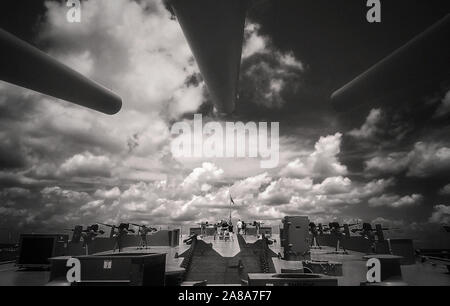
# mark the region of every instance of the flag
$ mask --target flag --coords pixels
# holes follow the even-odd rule
[[[231,204],[235,205],[235,203],[232,198],[231,193],[230,196],[230,200]]]
[[[231,193],[230,194],[230,208],[229,206],[230,210],[229,221],[231,225],[232,214],[232,210],[231,205],[235,205],[235,203],[232,198]]]

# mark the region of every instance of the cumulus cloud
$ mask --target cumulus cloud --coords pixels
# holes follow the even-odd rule
[[[407,158],[407,154],[402,152],[395,153],[391,153],[386,156],[376,156],[365,162],[365,167],[367,171],[378,174],[381,173],[398,174],[406,170],[409,164],[409,160]]]
[[[413,206],[418,205],[423,201],[423,196],[419,194],[408,195],[403,197],[396,195],[391,195],[385,194],[379,197],[375,197],[371,198],[368,202],[371,207],[380,207],[385,206],[395,208],[399,208]]]
[[[284,215],[295,214],[308,214],[312,217],[339,215],[346,206],[364,203],[370,197],[379,196],[392,184],[392,180],[375,180],[365,184],[352,181],[348,178],[342,176],[326,178],[316,184],[311,177],[302,178],[272,177],[266,172],[229,183],[222,182],[224,171],[212,163],[203,163],[201,167],[196,168],[184,176],[173,177],[169,180],[131,183],[127,186],[97,189],[91,192],[77,191],[57,186],[43,188],[40,193],[42,198],[36,208],[30,205],[24,213],[21,206],[15,208],[13,198],[8,198],[13,202],[8,211],[4,210],[2,214],[8,214],[9,218],[22,219],[27,225],[42,226],[53,223],[61,225],[100,222],[114,223],[124,220],[155,225],[174,224],[188,224],[208,220],[212,222],[222,218],[227,218],[231,194],[236,204],[233,208],[233,217],[248,220],[265,220],[266,224],[276,224]]]
[[[112,167],[112,164],[109,158],[105,156],[95,156],[89,152],[86,152],[82,154],[77,154],[72,157],[64,162],[60,167],[60,171],[61,175],[64,175],[80,177],[87,177],[110,176],[110,171]]]
[[[371,109],[364,122],[360,127],[353,129],[346,133],[350,140],[354,143],[355,147],[369,151],[374,149],[375,146],[379,150],[391,149],[407,139],[407,137],[415,137],[414,134],[417,128],[417,122],[414,122],[414,117],[411,115],[412,111],[407,108],[383,107],[385,108],[375,108]],[[349,120],[357,119],[355,117]]]
[[[393,228],[404,228],[405,226],[405,221],[403,220],[394,220],[386,218],[380,217],[378,217],[373,220],[372,219],[372,224],[380,224],[384,227]]]
[[[409,176],[422,177],[426,177],[432,174],[446,172],[450,171],[450,148],[436,144],[429,144],[420,142],[415,145],[414,149],[408,156],[410,163],[408,174]]]
[[[212,163],[201,167],[187,175],[184,179],[172,182],[164,181],[133,184],[120,195],[116,209],[120,209],[120,216],[135,219],[139,219],[145,217],[147,221],[156,219],[160,222],[175,223],[189,223],[207,220],[211,218],[225,218],[228,214],[230,193],[234,200],[233,213],[235,218],[264,220],[271,222],[278,219],[287,214],[309,214],[316,215],[325,213],[338,215],[343,207],[362,203],[369,197],[379,195],[393,183],[389,180],[377,180],[364,184],[353,182],[349,179],[344,177],[327,178],[320,183],[314,184],[312,178],[272,178],[266,173],[239,180],[230,185],[217,185],[211,184],[209,189],[197,189],[204,182],[214,181],[222,175],[219,168]],[[186,191],[185,181],[193,181],[195,188]],[[91,206],[97,203],[91,210],[101,207],[100,202],[92,202]]]
[[[336,134],[320,138],[316,143],[314,152],[313,152],[306,156],[297,159],[290,163],[281,170],[281,175],[291,177],[316,177],[339,176],[346,175],[348,172],[347,167],[339,162],[338,157],[340,150],[342,136],[341,132]]]
[[[450,112],[450,91],[448,91],[442,101],[435,113],[435,117],[442,117],[448,115]]]
[[[10,184],[46,184],[57,179],[64,184],[76,177],[88,178],[99,177],[94,183],[101,185],[111,185],[112,173],[118,185],[130,181],[149,181],[160,179],[177,167],[177,163],[170,159],[168,147],[170,139],[169,128],[170,121],[180,117],[186,112],[194,112],[203,101],[203,85],[189,80],[199,72],[178,22],[170,19],[170,14],[159,1],[136,1],[120,0],[114,1],[84,1],[82,23],[70,24],[65,19],[67,8],[64,3],[46,1],[46,13],[41,18],[36,41],[48,53],[74,69],[97,81],[121,95],[124,101],[123,109],[116,116],[105,116],[96,112],[4,83],[0,84],[2,95],[0,106],[2,115],[0,138],[0,159],[1,181]]]
[[[97,145],[99,149],[117,153],[128,149],[129,140],[135,136],[134,153],[143,156],[155,152],[165,145],[169,137],[167,120],[177,118],[186,112],[194,112],[203,101],[203,86],[186,81],[193,75],[199,73],[178,23],[170,19],[170,15],[159,1],[133,1],[121,0],[112,2],[101,0],[83,2],[83,22],[75,25],[67,23],[65,19],[66,8],[64,4],[53,2],[46,3],[48,9],[39,39],[49,45],[49,52],[65,63],[112,89],[124,99],[124,106],[120,113],[110,118],[99,118],[98,114],[69,105],[59,106],[46,106],[47,113],[45,127],[50,132],[78,138],[85,145]]]
[[[450,184],[445,185],[447,186],[442,187],[440,191],[438,192],[442,195],[450,195]]]
[[[360,192],[366,196],[373,196],[382,192],[389,187],[393,186],[395,184],[395,180],[391,178],[389,179],[380,179],[372,181],[366,184],[362,190]]]
[[[284,194],[271,187],[275,186],[273,182],[261,195],[266,202],[268,207],[272,207],[278,214],[307,214],[312,218],[316,216],[331,215],[338,216],[342,214],[342,210],[349,206],[365,203],[369,197],[382,194],[391,182],[383,180],[374,181],[364,184],[352,182],[350,179],[342,177],[326,178],[322,183],[314,184],[308,184],[312,181],[305,180],[301,181],[295,180],[300,188],[294,189],[284,190]]]
[[[251,22],[247,22],[245,28],[244,37],[245,35],[242,57],[246,59],[256,54],[261,54],[276,53],[279,60],[283,65],[296,68],[300,70],[304,70],[304,66],[291,52],[284,53],[277,50],[272,45],[270,38],[259,34],[260,29],[260,25]]]
[[[314,186],[314,191],[320,194],[339,194],[346,193],[350,190],[352,185],[352,181],[348,178],[340,176],[338,177],[332,177],[326,178],[323,182],[319,184]]]
[[[13,187],[11,188],[7,188],[3,189],[0,193],[0,197],[3,197],[12,199],[23,198],[27,198],[31,196],[32,194],[30,190],[25,188],[17,187]]]
[[[432,214],[429,219],[429,222],[433,223],[442,224],[449,224],[450,222],[450,206],[442,205],[437,205],[435,206],[434,206]]]
[[[291,199],[293,195],[297,195],[300,192],[305,191],[309,191],[312,187],[313,183],[312,179],[308,178],[302,179],[280,178],[279,180],[271,182],[271,183],[259,196],[260,199],[269,204],[274,205],[287,204]]]
[[[65,19],[67,9],[63,3],[50,2],[46,3],[48,9],[43,31],[40,36],[42,40],[48,41],[52,44],[51,53],[73,65],[75,69],[86,72],[89,76],[104,82],[124,98],[126,110],[130,108],[151,111],[163,111],[169,104],[176,103],[172,94],[180,89],[187,89],[186,80],[191,74],[198,71],[194,63],[190,60],[192,55],[179,26],[176,22],[170,19],[170,15],[160,1],[135,1],[119,0],[113,2],[102,0],[98,1],[84,1],[83,6],[83,21],[76,25],[68,23]],[[202,101],[198,100],[193,105],[191,100],[191,110],[199,106]],[[174,112],[178,109],[172,105]]]
[[[318,218],[319,216],[330,215],[339,216],[346,207],[365,203],[368,198],[381,195],[389,187],[393,184],[393,180],[376,180],[365,183],[352,182],[349,178],[343,177],[329,177],[318,183],[314,184],[311,178],[296,179],[294,178],[284,178],[274,179],[268,184],[263,185],[263,190],[252,199],[247,199],[247,203],[258,203],[262,207],[261,211],[267,210],[272,212],[272,216],[275,220],[278,215],[306,214],[313,218]],[[264,214],[267,218],[268,213]]]
[[[183,180],[182,187],[193,191],[197,188],[199,188],[203,191],[207,191],[211,188],[211,184],[217,183],[223,177],[224,171],[220,169],[214,164],[206,162],[205,161],[200,168],[196,168]]]
[[[241,87],[245,89],[240,100],[250,104],[268,109],[279,109],[287,102],[283,96],[285,90],[291,90],[296,91],[301,81],[300,75],[305,71],[304,64],[296,58],[292,52],[282,52],[274,47],[269,37],[259,34],[260,26],[251,22],[247,22],[245,29],[245,37],[242,56]]]
[[[119,188],[117,187],[113,187],[112,189],[108,190],[100,189],[95,191],[94,196],[99,198],[106,199],[117,199],[121,194],[121,192]]]
[[[366,120],[366,121],[362,126],[361,128],[352,130],[348,134],[353,137],[358,138],[366,139],[371,137],[377,132],[378,128],[377,124],[378,124],[381,118],[382,114],[381,110],[379,109],[372,109]]]
[[[366,170],[372,173],[379,174],[385,173],[392,174],[397,174],[405,171],[408,177],[420,177],[422,178],[446,172],[450,169],[450,148],[436,143],[431,143],[417,142],[414,147],[409,153],[401,152],[390,153],[388,156],[377,156],[365,162],[365,166]]]
[[[91,210],[102,206],[104,202],[104,200],[94,200],[96,201],[91,201],[80,207],[80,210],[83,211]]]
[[[257,34],[260,28],[258,24],[248,22],[245,27],[245,33],[244,31],[245,39],[245,43],[244,43],[242,56],[244,59],[249,57],[255,54],[267,52],[268,38]]]
[[[42,195],[46,201],[52,203],[56,203],[62,200],[62,201],[70,203],[77,203],[75,204],[81,203],[90,198],[89,194],[85,192],[80,192],[72,190],[62,188],[58,186],[51,187],[46,187],[40,191]]]
[[[257,194],[262,191],[262,189],[272,181],[272,178],[266,172],[259,175],[248,177],[242,180],[237,181],[232,185],[230,189],[233,197],[237,195],[241,198],[245,198],[247,196],[252,196]]]

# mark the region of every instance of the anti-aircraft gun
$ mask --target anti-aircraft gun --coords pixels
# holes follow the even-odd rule
[[[110,233],[110,238],[114,238],[114,234],[115,236],[117,234],[116,229],[121,230],[126,230],[128,234],[128,232],[135,233],[135,231],[134,229],[130,229],[130,223],[121,223],[118,225],[114,225],[103,223],[98,222],[97,224],[98,224],[111,228]]]
[[[114,238],[115,239],[115,243],[114,247],[113,252],[118,248],[121,253],[123,238],[126,236],[130,233],[135,233],[134,229],[130,228],[130,223],[120,223],[118,226],[109,224],[101,223],[97,223],[111,228],[110,234],[110,238]]]
[[[384,231],[395,230],[399,230],[399,228],[390,228],[384,227],[383,228],[381,224],[376,224],[374,229],[370,223],[363,223],[361,228],[355,228],[351,230],[354,233],[358,233],[362,236],[370,240],[370,236],[376,237],[378,241],[384,241],[385,239],[384,235]]]
[[[137,227],[138,227],[137,235],[140,235],[142,231],[142,230],[146,230],[148,234],[150,232],[154,232],[158,231],[158,229],[153,227],[148,226],[143,224],[141,225],[135,223],[131,223],[129,224]]]
[[[137,226],[138,228],[138,230],[137,235],[140,236],[141,240],[141,244],[140,248],[138,245],[137,249],[146,248],[147,248],[148,244],[147,243],[147,234],[152,232],[156,232],[157,230],[158,229],[145,225],[141,225],[133,223],[130,223],[130,225]]]
[[[398,230],[398,228],[390,228],[384,227],[383,228],[381,224],[376,224],[374,229],[370,223],[363,223],[361,228],[355,228],[351,230],[353,233],[357,233],[369,241],[373,252],[376,252],[376,244],[377,242],[381,242],[385,240],[384,231],[394,230]]]
[[[348,254],[342,242],[344,235],[348,238],[350,238],[350,227],[352,227],[357,225],[360,223],[347,224],[341,225],[337,222],[330,222],[327,229],[326,230],[330,232],[330,234],[335,236],[337,240],[336,248],[335,252],[337,253],[340,252],[340,248],[342,245],[343,250],[342,254]]]
[[[83,248],[85,248],[86,254],[87,256],[89,253],[89,246],[97,236],[102,235],[106,232],[100,229],[98,224],[92,224],[94,225],[87,226],[86,229],[83,229],[83,226],[79,225],[76,226],[72,229],[64,229],[67,231],[72,231],[73,233],[71,241],[73,243],[79,243],[82,239],[83,243]]]

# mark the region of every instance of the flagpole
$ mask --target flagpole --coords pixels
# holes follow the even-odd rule
[[[231,222],[232,209],[231,204],[232,204],[230,200],[230,211],[229,218],[230,224]]]
[[[229,193],[230,197],[230,203],[229,201],[230,208],[229,221],[231,224],[232,210],[232,204],[235,202],[232,200],[231,193]]]

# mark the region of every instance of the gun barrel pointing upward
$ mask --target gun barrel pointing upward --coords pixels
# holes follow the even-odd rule
[[[446,80],[450,77],[450,63],[449,59],[450,49],[450,44],[447,43],[450,35],[450,13],[442,19],[381,61],[353,80],[334,92],[331,97],[332,103],[336,110],[344,112],[358,107],[362,101],[382,99],[390,94],[399,90],[406,90],[421,93],[420,90],[426,90],[426,86],[432,86]]]
[[[243,40],[246,14],[249,4],[247,0],[198,0],[194,1],[178,0],[169,0],[168,3],[172,8],[189,44],[208,89],[216,109],[221,114],[229,114],[233,113],[238,95],[238,87]]]
[[[122,107],[122,99],[108,89],[84,76],[31,45],[0,28],[0,49],[2,52],[0,59],[0,80],[39,92],[54,97],[96,110],[111,115],[117,113]]]

